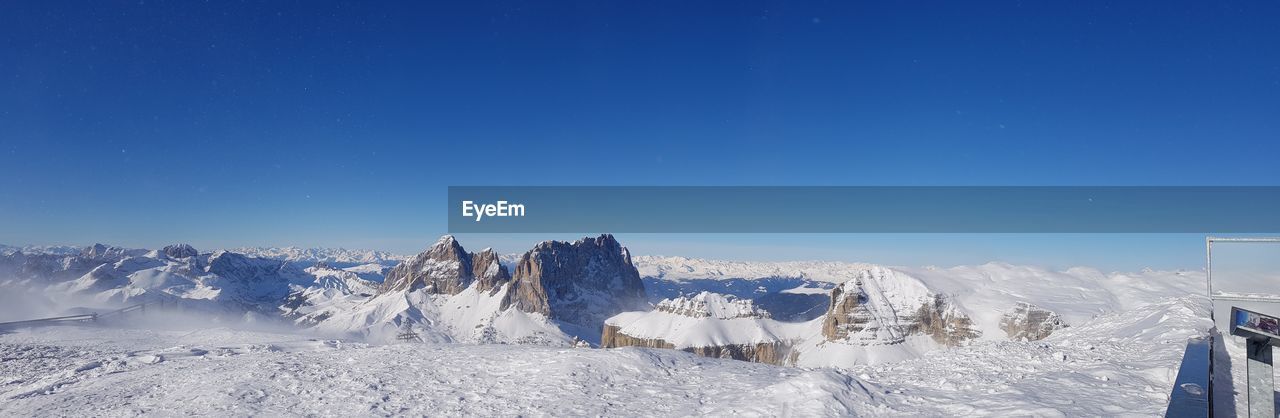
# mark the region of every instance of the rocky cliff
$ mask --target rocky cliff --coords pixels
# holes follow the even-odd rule
[[[793,364],[796,356],[793,345],[803,337],[805,325],[801,323],[783,323],[770,319],[769,313],[756,307],[748,300],[704,291],[696,295],[665,299],[651,312],[627,312],[609,319],[604,326],[600,345],[607,348],[633,346],[656,348],[678,349],[703,356],[782,365]]]
[[[933,299],[920,307],[915,316],[916,324],[911,331],[928,335],[936,342],[945,346],[959,346],[979,337],[981,333],[975,327],[972,320],[957,309],[950,298],[940,294],[936,294]]]
[[[171,259],[176,260],[197,256],[199,253],[195,248],[188,244],[176,244],[172,245],[166,246],[161,250],[162,254]]]
[[[497,262],[498,256],[490,248],[478,254],[469,253],[450,235],[445,235],[425,251],[412,258],[401,263],[387,273],[383,283],[379,289],[380,293],[399,291],[415,291],[420,289],[433,294],[455,295],[470,286],[473,281],[479,281],[482,291],[492,291],[511,280],[507,269]]]
[[[1043,339],[1057,330],[1068,326],[1058,314],[1026,302],[1018,302],[1012,310],[1001,317],[1000,328],[1006,332],[1009,339],[1031,341]]]
[[[769,342],[715,345],[678,348],[683,351],[706,357],[729,359],[778,365],[789,365],[794,364],[798,353],[794,350],[790,341],[775,341]],[[601,343],[601,348],[638,347],[668,349],[678,349],[675,345],[660,338],[642,338],[632,337],[621,332],[619,325],[605,324],[603,331]]]
[[[571,243],[558,241],[544,241],[522,256],[517,263],[511,287],[502,304],[502,309],[513,307],[525,312],[544,314],[550,318],[582,327],[584,332],[599,332],[605,319],[620,312],[648,308],[643,284],[627,250],[610,234],[593,238],[585,238]]]
[[[950,346],[960,345],[981,335],[970,318],[954,306],[949,298],[929,291],[920,281],[887,269],[876,268],[865,271],[857,279],[848,281],[832,290],[829,308],[823,319],[822,334],[828,341],[862,345],[898,344],[913,335],[927,335],[940,344]]]

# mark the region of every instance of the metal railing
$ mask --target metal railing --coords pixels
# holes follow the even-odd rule
[[[137,312],[144,314],[149,306],[156,307],[164,307],[164,300],[158,300],[133,305],[118,309],[106,312],[33,319],[7,322],[0,322],[0,329],[6,329],[37,326],[53,325],[82,322],[96,322],[105,319],[109,319],[120,318],[130,313]]]

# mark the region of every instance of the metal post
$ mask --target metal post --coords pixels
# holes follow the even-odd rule
[[[1215,357],[1214,348],[1214,332],[1209,332],[1208,363],[1208,374],[1207,383],[1205,388],[1206,394],[1206,400],[1208,404],[1208,417],[1211,418],[1215,415],[1213,410],[1214,402],[1214,381],[1213,383]],[[1208,236],[1206,240],[1206,296],[1208,296],[1210,301],[1209,318],[1214,327],[1218,327],[1215,316],[1215,310],[1212,287],[1212,252],[1214,237]],[[1216,338],[1223,338],[1220,333]]]
[[[1247,355],[1247,400],[1250,417],[1275,417],[1274,389],[1272,355],[1272,347],[1269,341],[1265,339],[1249,338],[1246,345]]]

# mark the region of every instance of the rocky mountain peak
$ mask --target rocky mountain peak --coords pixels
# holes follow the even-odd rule
[[[494,291],[509,281],[511,276],[499,262],[497,254],[490,250],[476,254],[468,253],[452,235],[445,235],[425,251],[410,259],[399,264],[388,273],[379,291],[383,292],[425,289],[430,293],[455,295],[470,286],[472,282],[480,279],[480,291]]]
[[[96,243],[83,249],[80,255],[85,258],[93,260],[98,260],[117,259],[122,258],[128,255],[128,251],[122,248]]]
[[[503,285],[511,281],[511,276],[506,267],[502,265],[498,254],[490,248],[486,248],[479,253],[471,254],[472,268],[472,275],[477,282],[478,290],[482,292],[488,291],[495,292]]]
[[[910,335],[926,335],[942,345],[959,345],[979,336],[970,319],[954,306],[950,298],[932,292],[916,279],[885,268],[875,268],[864,271],[857,278],[848,281],[832,290],[830,304],[823,323],[822,335],[828,340],[861,345],[894,344],[904,342]]]
[[[197,256],[199,253],[193,246],[186,244],[175,244],[164,247],[161,251],[164,255],[171,259],[180,259]]]
[[[96,243],[86,247],[82,251],[81,255],[88,257],[95,258],[99,257],[107,252],[110,247],[100,243]]]
[[[584,327],[588,338],[595,339],[605,319],[622,311],[647,309],[645,291],[638,272],[632,262],[630,252],[611,235],[605,234],[594,238],[588,237],[571,243],[560,241],[544,241],[522,256],[517,264],[513,280],[514,287],[506,296],[502,307],[514,306],[523,311],[544,314],[551,318]]]
[[[429,258],[436,260],[460,260],[466,257],[467,253],[458,241],[451,235],[444,235],[423,253]]]

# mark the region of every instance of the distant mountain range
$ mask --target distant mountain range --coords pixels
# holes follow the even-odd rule
[[[605,346],[641,346],[684,350],[702,355],[786,365],[847,366],[912,358],[936,349],[966,345],[979,340],[1036,340],[1104,315],[1199,292],[1204,279],[1200,272],[1105,273],[1084,267],[1060,271],[998,263],[948,268],[906,268],[842,262],[744,262],[633,255],[609,234],[571,242],[545,241],[520,255],[500,255],[488,249],[469,253],[453,236],[445,236],[414,257],[367,250],[280,248],[244,248],[204,252],[180,243],[156,250],[128,249],[98,244],[87,247],[0,247],[0,301],[13,306],[0,321],[56,315],[71,309],[105,308],[159,299],[214,320],[278,322],[328,336],[364,339],[373,342],[413,341]]]

